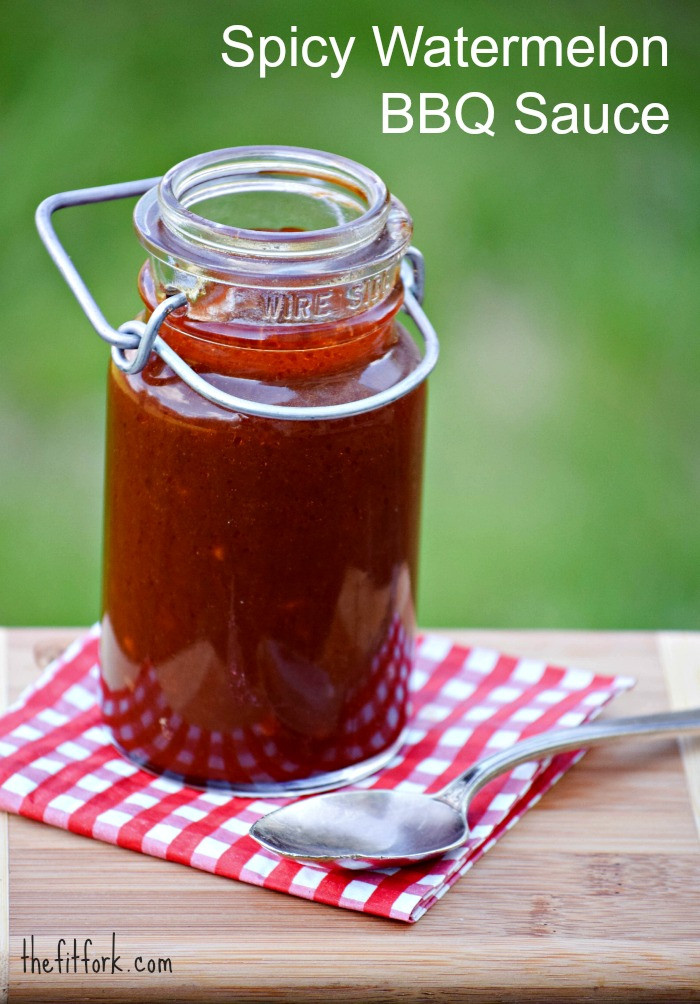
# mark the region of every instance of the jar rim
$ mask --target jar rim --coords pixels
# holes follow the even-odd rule
[[[166,172],[158,187],[157,197],[165,227],[179,238],[215,251],[285,260],[347,253],[373,242],[386,224],[391,206],[391,200],[385,183],[369,168],[347,158],[303,147],[260,145],[227,148],[200,154],[179,163]],[[286,231],[235,226],[213,220],[190,208],[212,197],[255,189],[268,191],[296,189],[318,199],[332,200],[333,186],[337,188],[337,201],[353,202],[359,211],[355,217],[327,227]]]

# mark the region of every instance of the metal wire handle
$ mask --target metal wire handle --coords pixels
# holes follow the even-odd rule
[[[404,289],[403,309],[413,321],[424,342],[425,350],[422,359],[410,374],[391,387],[360,400],[327,406],[293,407],[249,401],[223,392],[196,373],[159,335],[160,326],[170,313],[186,305],[189,299],[182,291],[169,296],[157,306],[146,323],[136,320],[126,322],[117,330],[109,324],[56,234],[52,221],[53,213],[62,208],[138,196],[156,186],[161,178],[152,178],[60,193],[47,198],[36,209],[36,223],[39,234],[51,257],[100,337],[112,346],[112,357],[116,366],[125,373],[138,373],[154,351],[180,378],[204,398],[226,409],[256,416],[301,421],[342,418],[372,411],[399,399],[420,384],[434,368],[439,355],[439,342],[435,331],[421,306],[424,284],[424,266],[422,253],[415,247],[409,247],[401,264],[401,278]],[[137,349],[131,360],[124,352]]]

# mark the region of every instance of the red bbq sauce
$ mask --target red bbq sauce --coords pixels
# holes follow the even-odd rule
[[[203,399],[154,355],[140,375],[126,375],[112,365],[109,376],[104,573],[103,712],[118,745],[141,765],[200,785],[259,786],[288,783],[371,759],[395,745],[406,723],[414,616],[425,394],[424,384],[377,412],[313,422],[260,418],[228,411]],[[290,328],[195,322],[182,310],[170,316],[160,334],[195,370],[223,390],[251,400],[297,406],[351,402],[393,385],[415,367],[419,353],[395,317],[402,298],[400,284],[383,303],[343,321]],[[156,303],[150,267],[143,267],[140,288],[148,315]]]

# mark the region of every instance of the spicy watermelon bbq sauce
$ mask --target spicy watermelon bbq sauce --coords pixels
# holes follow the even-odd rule
[[[141,373],[127,375],[112,365],[109,377],[102,661],[103,713],[118,745],[141,765],[200,784],[245,788],[284,785],[379,757],[397,744],[406,721],[414,615],[425,396],[425,384],[378,410],[343,418],[291,421],[233,413],[203,399],[154,355]],[[161,336],[199,373],[221,389],[245,399],[292,406],[337,404],[369,396],[396,383],[417,366],[418,349],[395,317],[403,298],[400,282],[382,302],[347,318],[329,323],[264,325],[195,321],[180,309],[161,328]],[[140,290],[148,315],[157,303],[149,265],[141,273]]]

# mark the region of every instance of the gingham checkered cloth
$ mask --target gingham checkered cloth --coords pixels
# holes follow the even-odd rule
[[[219,791],[201,791],[169,778],[155,777],[123,758],[111,744],[99,710],[98,628],[94,628],[48,668],[0,720],[0,808],[114,844],[225,876],[312,900],[408,922],[417,921],[582,754],[569,752],[537,764],[525,764],[488,784],[471,805],[469,843],[437,860],[406,868],[347,872],[291,863],[263,849],[247,834],[253,822],[285,800],[235,798]],[[578,725],[594,716],[610,699],[633,684],[631,678],[600,676],[584,670],[557,667],[530,659],[517,659],[484,649],[460,647],[438,635],[419,638],[412,680],[413,714],[404,747],[387,767],[357,787],[394,787],[412,791],[436,791],[480,757],[506,747],[524,737],[556,727]]]

